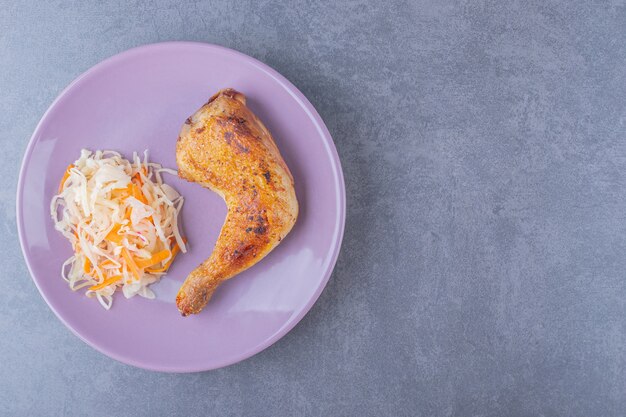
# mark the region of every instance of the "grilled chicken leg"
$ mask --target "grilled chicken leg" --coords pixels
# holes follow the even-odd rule
[[[259,119],[246,106],[246,100],[244,95],[232,89],[218,91],[200,110],[185,121],[176,145],[176,158],[180,177],[199,184],[216,192],[224,198],[228,209],[227,216],[211,256],[188,276],[178,293],[176,300],[178,308],[183,316],[200,312],[207,303],[219,284],[259,262],[264,257],[287,235],[295,223],[298,213],[298,204],[295,193],[293,178],[269,132]]]

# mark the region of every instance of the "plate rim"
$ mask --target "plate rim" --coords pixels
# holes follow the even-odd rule
[[[210,43],[187,41],[170,41],[146,44],[128,49],[106,58],[89,68],[74,79],[59,93],[46,110],[37,124],[29,140],[20,165],[16,193],[16,223],[21,251],[31,278],[43,299],[59,320],[79,339],[99,352],[119,362],[147,370],[171,373],[185,373],[209,371],[234,364],[249,358],[264,350],[278,341],[293,329],[311,309],[318,299],[328,282],[336,264],[341,248],[345,229],[346,213],[346,192],[342,166],[332,137],[321,117],[315,108],[298,88],[280,73],[261,61],[248,55],[230,48]],[[311,298],[272,335],[253,347],[235,356],[212,365],[199,363],[191,366],[173,366],[144,363],[98,345],[77,332],[51,304],[46,294],[41,288],[31,265],[31,260],[25,246],[25,233],[22,215],[25,171],[35,145],[39,142],[38,138],[43,125],[59,102],[83,79],[93,76],[99,71],[133,55],[152,49],[169,48],[181,48],[191,47],[211,50],[233,55],[247,61],[276,80],[300,105],[314,123],[323,141],[324,146],[331,158],[331,165],[335,172],[335,179],[337,191],[337,221],[332,243],[332,254],[327,259],[327,264],[321,281]]]

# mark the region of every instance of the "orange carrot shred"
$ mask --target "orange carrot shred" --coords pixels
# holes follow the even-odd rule
[[[145,196],[141,190],[137,185],[133,183],[129,183],[128,188],[130,195],[144,204],[148,205],[148,202]]]
[[[139,186],[143,185],[143,180],[142,182],[141,175],[138,173],[137,173],[133,175],[132,180],[134,182],[139,184]]]
[[[134,260],[139,268],[144,269],[159,263],[170,257],[171,254],[169,250],[163,250],[156,253],[147,259],[140,259]]]
[[[123,236],[118,234],[119,229],[120,231],[121,225],[116,223],[106,236],[105,239],[109,241],[113,242],[117,244],[121,244],[123,239]]]
[[[110,259],[107,259],[100,264],[100,268],[107,266],[114,265],[114,261],[113,263]]]
[[[122,248],[121,254],[126,262],[126,264],[128,268],[135,278],[138,280],[141,278],[141,273],[139,268],[126,248]]]
[[[96,291],[101,289],[107,287],[107,286],[117,282],[122,279],[122,275],[117,275],[106,279],[104,281],[89,288],[90,291]]]
[[[85,257],[85,259],[83,267],[84,273],[89,274],[91,270],[91,263],[89,259],[90,258]]]
[[[180,248],[177,243],[175,243],[173,248],[172,249],[172,254],[170,258],[165,264],[162,268],[153,268],[155,269],[150,268],[146,269],[146,272],[150,273],[163,272],[167,271],[171,265],[174,259],[180,250]],[[187,241],[184,237],[183,240],[186,244]]]
[[[75,165],[71,164],[66,168],[66,170],[61,180],[59,187],[58,192],[61,193],[63,189],[63,187],[67,179],[68,179],[70,175],[70,171],[74,166]]]
[[[111,190],[111,198],[116,199],[114,198],[119,198],[123,199],[129,196],[130,195],[128,187],[124,188],[118,188]]]

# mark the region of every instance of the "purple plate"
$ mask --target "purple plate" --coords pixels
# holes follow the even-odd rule
[[[17,222],[21,245],[29,270],[42,296],[63,323],[85,342],[112,358],[131,365],[158,371],[189,372],[216,369],[248,358],[274,343],[296,325],[316,301],[328,280],[338,256],[345,222],[345,189],[339,160],[332,139],[321,118],[306,98],[285,78],[261,62],[227,48],[206,44],[182,42],[149,45],[127,51],[98,64],[77,79],[55,100],[38,125],[27,148],[20,174],[17,193]],[[157,301],[137,297],[127,300],[121,293],[115,294],[113,308],[106,312],[96,300],[86,298],[82,291],[72,292],[60,276],[61,265],[72,253],[70,244],[54,229],[49,213],[49,204],[67,165],[77,159],[81,148],[118,150],[128,157],[135,151],[149,150],[152,161],[175,169],[175,145],[179,130],[185,119],[203,105],[212,94],[224,87],[232,87],[246,94],[251,108],[269,128],[294,177],[300,208],[298,221],[286,239],[261,262],[220,287],[207,307],[199,315],[182,318],[174,303],[175,294],[188,273],[210,255],[226,214],[225,204],[218,195],[195,184],[185,182],[173,176],[166,176],[166,182],[176,188],[186,199],[181,215],[183,230],[189,241],[191,251],[178,257],[166,277],[152,287],[157,295]]]

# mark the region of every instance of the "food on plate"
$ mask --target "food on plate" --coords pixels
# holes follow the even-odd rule
[[[298,207],[292,176],[268,130],[246,105],[246,97],[232,88],[220,91],[184,123],[177,142],[176,155],[179,176],[213,190],[224,198],[229,211],[211,256],[189,275],[179,291],[176,300],[178,308],[183,316],[200,312],[205,306],[219,284],[259,262],[289,233],[297,219]]]
[[[143,161],[134,152],[132,161],[126,160],[118,152],[81,150],[80,158],[68,167],[61,180],[58,191],[51,201],[51,215],[56,228],[71,242],[75,254],[63,264],[61,274],[73,291],[86,287],[86,297],[95,297],[107,311],[112,305],[114,292],[120,287],[126,299],[136,295],[151,299],[155,296],[149,286],[165,274],[179,251],[186,252],[185,242],[179,230],[178,217],[184,200],[173,188],[162,181],[161,173],[177,174],[172,170],[164,169],[158,164],[149,162],[145,151]]]

